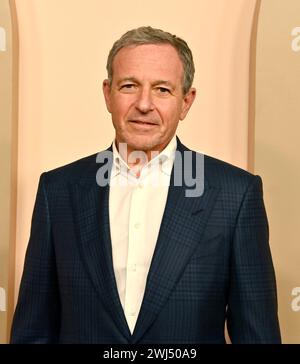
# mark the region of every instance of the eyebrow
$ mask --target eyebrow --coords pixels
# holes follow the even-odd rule
[[[165,85],[171,87],[169,88],[175,89],[175,87],[170,81],[162,80],[157,80],[159,81],[155,81],[153,84],[153,86],[161,85]]]
[[[170,81],[164,80],[157,80],[152,83],[153,86],[161,85],[165,85],[171,87],[169,88],[175,89],[175,87]],[[134,77],[126,77],[119,80],[117,84],[119,85],[124,82],[128,82],[141,83]]]
[[[129,81],[132,82],[138,83],[138,80],[134,77],[126,77],[124,78],[123,78],[118,81],[118,85],[119,85],[123,82]]]

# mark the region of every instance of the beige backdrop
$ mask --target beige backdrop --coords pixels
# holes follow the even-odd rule
[[[8,228],[9,214],[8,215],[10,200],[9,196],[10,184],[10,142],[11,140],[10,129],[11,96],[10,90],[11,60],[12,55],[10,50],[11,44],[11,30],[9,6],[8,2],[2,2],[0,5],[0,25],[1,29],[0,60],[0,108],[1,112],[0,133],[1,137],[0,152],[0,169],[6,171],[5,175],[0,179],[0,215],[1,219],[0,232],[0,307],[0,342],[6,339],[7,315],[7,302],[6,297],[8,290],[8,268],[9,246],[9,230]]]
[[[14,281],[14,270],[16,222],[16,192],[17,166],[16,162],[17,154],[17,83],[18,76],[17,63],[17,46],[18,42],[17,37],[17,29],[14,8],[10,11],[10,5],[8,0],[1,0],[0,3],[0,138],[0,166],[1,170],[0,187],[0,265],[0,343],[6,342],[7,337],[10,330],[10,324],[14,303],[13,291]]]
[[[251,42],[255,33],[255,0],[188,0],[184,1],[164,0],[140,1],[136,0],[101,2],[97,0],[25,0],[15,0],[17,9],[20,39],[20,59],[18,171],[18,188],[15,291],[17,295],[30,228],[30,223],[39,175],[44,171],[64,164],[107,147],[113,138],[113,129],[105,107],[101,91],[101,84],[105,75],[105,61],[112,42],[128,29],[145,24],[163,28],[179,35],[186,39],[194,52],[196,71],[195,85],[198,90],[198,97],[188,117],[179,128],[178,133],[184,143],[197,150],[201,150],[237,165],[251,170],[254,155],[253,134],[254,99],[251,92],[255,79],[251,70],[255,63],[255,42]],[[285,266],[285,277],[295,277],[296,268],[290,271],[287,263],[279,260],[283,248],[271,240],[279,283],[279,291],[284,338],[286,342],[297,340],[297,326],[290,320],[285,323],[287,306],[291,307],[291,293],[284,297],[285,283],[281,284],[281,265]],[[266,94],[256,95],[258,126],[255,132],[255,142],[269,136],[263,133],[264,119],[272,120],[269,115],[261,117]],[[269,35],[273,19],[269,9],[263,11],[259,18],[260,26],[260,44],[269,42],[264,37],[265,28]],[[263,6],[279,8],[280,16],[288,17],[289,12],[295,11],[289,0],[279,6],[279,1],[263,0]],[[263,176],[266,195],[270,186],[270,178],[265,177],[268,165],[259,164],[259,148],[255,148],[257,162],[255,171]],[[266,55],[263,47],[259,45],[258,73],[263,65],[260,60],[272,55]],[[259,88],[263,84],[258,76],[256,80]],[[289,65],[286,60],[284,71],[289,71]],[[289,94],[292,84],[285,84]],[[281,106],[283,110],[288,107],[287,103]],[[277,151],[281,150],[278,140]],[[286,250],[291,247],[286,243]]]
[[[263,0],[260,13],[257,44],[257,73],[255,133],[255,173],[260,174],[264,181],[265,201],[268,213],[270,228],[270,239],[277,276],[279,300],[279,309],[282,334],[285,343],[300,343],[300,224],[300,195],[298,189],[300,185],[300,153],[299,149],[300,123],[300,0]]]

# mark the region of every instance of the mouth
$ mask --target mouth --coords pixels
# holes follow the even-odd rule
[[[129,120],[129,122],[134,123],[140,125],[148,125],[153,126],[158,124],[152,122],[141,120]]]
[[[153,130],[156,126],[157,128],[158,124],[147,121],[141,120],[129,120],[129,122],[136,131],[145,132],[147,132]]]

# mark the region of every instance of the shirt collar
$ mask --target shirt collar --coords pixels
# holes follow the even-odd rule
[[[143,167],[143,169],[152,164],[159,163],[162,172],[163,172],[169,176],[171,175],[173,164],[175,157],[175,153],[177,146],[176,133],[169,143],[162,152],[157,155]],[[128,165],[121,156],[118,151],[116,145],[115,138],[112,145],[113,155],[113,167],[111,173],[111,178],[113,178],[119,174],[123,171],[127,173],[130,169]]]

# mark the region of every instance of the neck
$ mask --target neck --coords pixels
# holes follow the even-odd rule
[[[123,160],[127,163],[130,168],[135,167],[137,167],[141,168],[149,162],[164,150],[168,143],[162,144],[164,145],[155,146],[153,150],[136,150],[132,148],[127,144],[127,146],[123,144],[122,146],[123,142],[118,142],[116,139],[116,147],[119,153]]]

